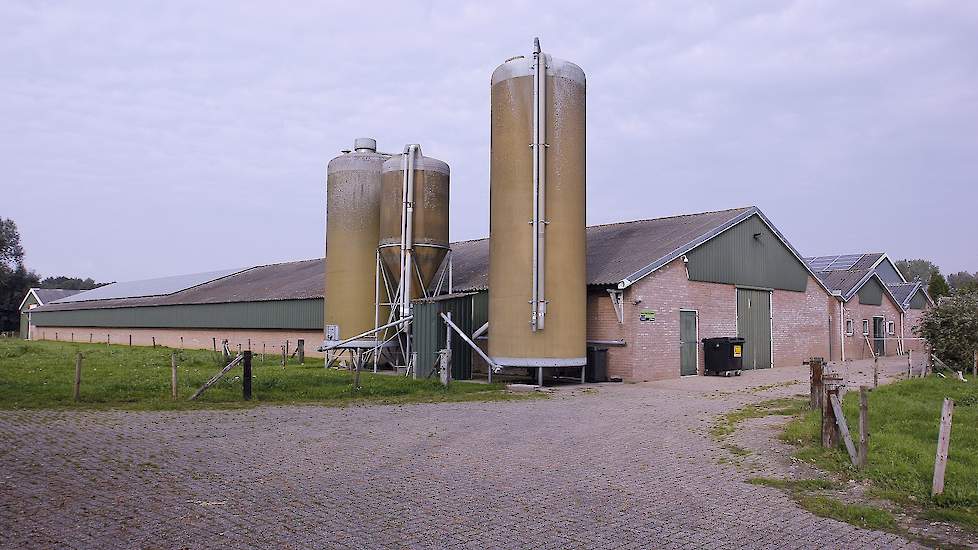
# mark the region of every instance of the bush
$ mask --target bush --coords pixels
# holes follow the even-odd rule
[[[945,363],[964,367],[971,366],[975,352],[978,348],[978,292],[959,293],[953,297],[942,299],[937,306],[925,312],[915,333],[925,338],[932,351]]]

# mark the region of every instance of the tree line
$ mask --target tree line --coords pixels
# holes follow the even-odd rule
[[[95,282],[92,278],[83,278],[60,276],[41,278],[37,273],[27,268],[24,263],[24,251],[16,224],[13,220],[0,218],[0,332],[4,332],[18,330],[20,321],[19,307],[30,288],[56,288],[76,290],[86,290],[107,284]]]
[[[905,259],[897,261],[895,265],[902,275],[909,281],[920,281],[926,284],[927,292],[935,302],[942,297],[958,294],[970,293],[978,291],[978,272],[972,273],[961,271],[950,274],[946,277],[942,274],[940,268],[929,260],[921,259],[915,259],[909,260]]]

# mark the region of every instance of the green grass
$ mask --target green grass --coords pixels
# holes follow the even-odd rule
[[[782,435],[783,439],[800,447],[795,456],[832,471],[845,472],[847,476],[872,480],[875,494],[901,504],[922,506],[926,516],[947,519],[978,532],[978,383],[930,377],[899,382],[881,387],[869,393],[870,446],[868,467],[861,471],[854,470],[845,451],[840,448],[828,450],[820,447],[820,418],[818,412],[810,411],[789,422]],[[936,497],[930,496],[941,409],[944,397],[951,397],[956,403],[954,412],[944,494]],[[858,392],[849,391],[842,404],[851,433],[858,434]]]
[[[745,420],[753,418],[759,418],[772,415],[786,415],[791,416],[799,414],[807,405],[807,400],[792,398],[780,398],[749,405],[726,414],[720,417],[710,430],[711,435],[718,440],[725,438],[736,431],[738,425]]]
[[[30,342],[14,339],[0,339],[0,409],[75,408],[113,408],[147,410],[244,407],[265,403],[312,403],[339,406],[362,402],[395,403],[515,399],[527,398],[529,394],[516,396],[506,393],[502,385],[455,381],[447,390],[434,380],[417,380],[385,374],[361,373],[361,390],[353,390],[351,372],[323,368],[323,360],[307,358],[304,366],[293,360],[283,370],[277,357],[269,356],[264,364],[257,355],[253,363],[253,401],[242,401],[242,368],[236,367],[194,402],[187,401],[188,397],[223,367],[219,355],[207,350],[178,350],[178,400],[170,399],[170,359],[173,349],[41,341]],[[71,397],[76,352],[84,354],[80,403],[75,403]]]
[[[800,495],[795,499],[803,508],[820,517],[831,518],[864,528],[891,531],[895,530],[897,526],[895,519],[888,511],[871,506],[856,504],[847,504],[835,499],[819,495]]]
[[[804,479],[794,480],[760,477],[755,477],[747,480],[751,484],[776,488],[792,491],[806,491],[829,490],[838,488],[836,484],[830,481],[821,479]]]

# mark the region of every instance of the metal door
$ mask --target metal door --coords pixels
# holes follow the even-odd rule
[[[873,317],[873,336],[874,340],[873,345],[875,354],[878,356],[885,356],[885,321],[883,317]]]
[[[698,352],[697,329],[697,313],[694,311],[680,311],[680,375],[693,375],[697,374]]]
[[[771,291],[737,288],[737,316],[738,336],[745,339],[743,354],[743,369],[749,369],[771,368],[772,364],[771,305]]]

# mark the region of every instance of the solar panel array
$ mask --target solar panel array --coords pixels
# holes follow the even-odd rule
[[[863,256],[863,254],[852,254],[848,255],[823,256],[811,258],[807,260],[812,270],[818,272],[843,271],[851,269]]]
[[[60,303],[112,299],[167,295],[233,274],[244,270],[241,268],[210,272],[175,276],[144,280],[114,283],[101,287],[56,300],[51,303]]]

